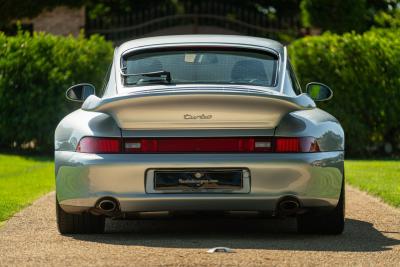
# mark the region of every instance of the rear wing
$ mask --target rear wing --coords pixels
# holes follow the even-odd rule
[[[267,129],[275,128],[283,116],[294,111],[315,108],[315,103],[305,94],[293,97],[278,94],[256,93],[252,92],[212,90],[205,91],[193,90],[168,91],[164,90],[158,92],[130,94],[101,99],[95,96],[89,97],[82,106],[82,110],[106,113],[113,117],[121,129],[194,129],[225,128],[234,129],[238,128]]]

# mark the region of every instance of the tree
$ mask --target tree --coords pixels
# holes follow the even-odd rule
[[[384,26],[397,25],[398,11],[400,7],[400,0],[316,0],[302,0],[300,5],[302,22],[304,27],[310,27],[319,28],[324,31],[330,31],[336,33],[341,33],[353,31],[361,32],[367,30],[373,25]]]
[[[400,28],[400,2],[398,6],[387,11],[379,11],[374,17],[374,25],[378,27],[385,28]]]
[[[337,33],[342,33],[354,30],[359,32],[366,29],[366,24],[367,4],[366,0],[350,0],[352,1],[344,0],[302,0],[301,5],[301,12],[302,22],[305,27],[314,27],[322,29],[324,31],[328,30]]]

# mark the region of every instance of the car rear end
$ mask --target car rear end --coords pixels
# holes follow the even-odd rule
[[[196,211],[209,210],[232,211],[260,211],[276,214],[280,212],[295,214],[306,208],[330,209],[337,205],[343,178],[343,151],[323,151],[316,138],[308,135],[276,136],[275,130],[283,115],[297,110],[308,109],[300,106],[301,101],[267,94],[251,93],[239,93],[233,89],[218,95],[209,88],[208,92],[188,91],[181,89],[179,93],[163,92],[155,95],[139,94],[104,100],[91,109],[111,114],[121,129],[121,136],[82,136],[74,151],[57,151],[57,196],[62,208],[69,212],[79,212],[90,211],[113,216],[129,213],[155,211]],[[110,209],[103,209],[101,204],[103,200],[114,202]],[[143,118],[135,114],[145,114]]]
[[[313,101],[304,94],[286,94],[282,91],[286,68],[286,57],[282,52],[267,48],[256,50],[262,54],[259,65],[255,59],[254,50],[238,45],[227,44],[223,47],[218,43],[197,45],[184,49],[180,45],[177,53],[170,47],[142,52],[116,53],[113,66],[115,81],[109,83],[117,88],[117,93],[106,92],[102,98],[91,96],[85,101],[81,109],[67,116],[56,129],[56,167],[57,207],[60,233],[90,232],[92,228],[74,227],[78,224],[64,222],[81,220],[81,225],[95,225],[93,232],[101,232],[104,228],[104,217],[120,218],[139,217],[142,213],[155,212],[174,213],[184,211],[252,212],[274,216],[300,215],[311,211],[316,214],[330,212],[339,206],[343,187],[343,139],[340,133],[341,127],[334,118],[317,109]],[[187,82],[187,75],[194,75],[199,83]],[[259,71],[259,67],[266,68],[264,72]],[[169,71],[158,68],[167,66]],[[140,62],[148,57],[152,60]],[[165,50],[168,57],[163,59]]]

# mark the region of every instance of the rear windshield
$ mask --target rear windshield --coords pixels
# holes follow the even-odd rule
[[[235,50],[193,49],[195,50],[161,51],[146,52],[130,55],[125,57],[122,62],[122,66],[123,78],[125,86],[137,86],[150,85],[160,83],[183,84],[240,84],[273,87],[276,81],[277,64],[278,60],[276,55],[252,50]],[[149,75],[149,73],[156,73],[156,75]]]

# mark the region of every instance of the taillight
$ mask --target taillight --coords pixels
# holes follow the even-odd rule
[[[245,138],[239,137],[241,138],[152,138],[130,139],[125,139],[124,144],[125,152],[130,153],[238,153],[261,152],[266,152],[271,150],[271,139],[263,139],[257,144],[256,138]]]
[[[278,153],[291,153],[312,152],[320,152],[319,147],[317,142],[315,138],[309,137],[276,137],[275,140],[275,147],[274,151]]]
[[[96,137],[85,137],[80,140],[76,152],[105,154],[110,153],[275,153],[293,153],[316,152],[320,151],[318,144],[315,138],[309,137],[245,137],[209,138],[128,138],[124,139],[118,138]]]
[[[114,138],[94,137],[83,137],[79,142],[79,143],[76,149],[77,152],[88,153],[96,153],[100,154],[105,153],[103,154],[112,153],[120,153],[121,151],[121,139],[119,138]]]

